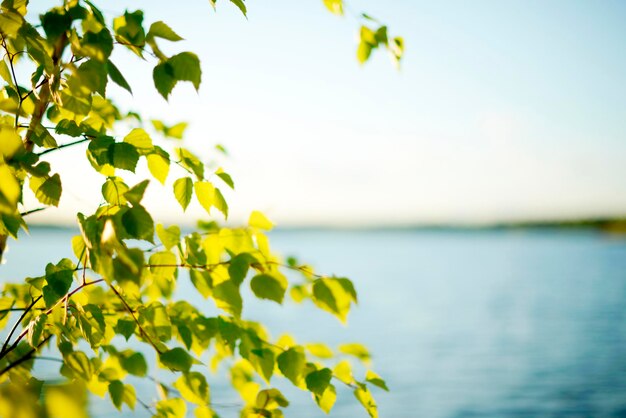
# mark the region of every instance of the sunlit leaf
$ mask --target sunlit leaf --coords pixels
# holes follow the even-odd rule
[[[370,370],[368,370],[366,374],[366,381],[386,391],[389,391],[385,381],[377,374]]]
[[[174,384],[174,387],[179,390],[182,397],[188,401],[200,405],[205,405],[209,403],[209,388],[205,378],[200,372],[191,372],[183,374]]]
[[[341,0],[323,0],[324,4],[329,11],[334,14],[339,15],[343,15],[343,1]]]
[[[252,211],[249,218],[248,225],[251,227],[257,228],[265,230],[271,230],[273,227],[273,223],[267,219],[264,214],[258,211]]]
[[[280,304],[283,300],[286,289],[286,283],[278,278],[267,274],[260,274],[253,277],[250,284],[252,291],[257,297],[274,301]]]
[[[177,200],[183,209],[185,211],[190,202],[193,194],[193,180],[189,177],[185,177],[179,179],[174,182],[174,193]]]
[[[300,347],[293,347],[280,354],[277,358],[278,367],[282,374],[286,377],[295,385],[299,385],[306,361],[303,349]]]
[[[332,377],[332,371],[327,368],[322,368],[324,369],[314,371],[306,375],[305,380],[307,388],[313,393],[321,397],[329,385]]]
[[[179,41],[184,39],[174,32],[168,25],[161,21],[153,22],[145,38],[150,39],[156,37],[162,38],[171,41]]]
[[[162,364],[167,367],[173,370],[178,371],[188,372],[192,365],[194,360],[187,352],[184,348],[177,347],[163,353],[159,355],[159,359]]]

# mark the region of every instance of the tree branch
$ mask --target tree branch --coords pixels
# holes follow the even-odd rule
[[[72,142],[60,145],[57,147],[44,150],[38,153],[36,153],[37,156],[41,156],[60,149],[72,146],[86,142],[91,140],[93,138],[87,136],[82,139]]]
[[[122,303],[137,325],[139,330],[141,334],[153,347],[157,352],[157,353],[162,354],[162,352],[156,344],[143,328],[139,322],[132,309],[123,297],[111,283],[107,282],[112,291],[115,293]]]
[[[36,347],[32,348],[29,352],[14,362],[9,364],[3,369],[0,372],[0,377],[6,373],[13,368],[32,358],[34,353],[52,337],[52,333],[42,340]]]
[[[29,306],[25,308],[22,314],[16,322],[9,333],[0,351],[0,359],[4,357],[11,349],[7,350],[7,347],[14,333],[19,325],[28,313],[33,307],[42,297],[41,295],[33,300]]]

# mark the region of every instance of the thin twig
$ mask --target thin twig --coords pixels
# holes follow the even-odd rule
[[[20,216],[24,217],[25,216],[41,211],[42,211],[49,208],[47,207],[42,207],[38,208],[30,210],[20,213]]]
[[[99,279],[81,285],[68,294],[64,297],[60,299],[50,308],[44,314],[49,315],[60,303],[64,303],[66,297],[68,299],[76,293],[88,286],[99,283],[104,281],[104,279]],[[28,327],[29,326],[25,327],[11,346],[7,348],[0,351],[0,359],[16,348],[18,344],[22,339],[28,332]],[[28,311],[24,313],[18,322],[19,324]],[[38,300],[43,296],[40,296],[36,299]],[[9,337],[12,335],[10,333]],[[5,341],[5,346],[7,343]]]
[[[90,137],[86,137],[79,140],[72,142],[60,145],[58,147],[47,149],[35,154],[35,155],[40,156],[44,155],[51,152],[64,148],[68,147],[82,143],[89,141],[93,138]]]
[[[6,373],[13,368],[28,360],[32,358],[34,353],[52,337],[52,333],[42,340],[36,347],[33,348],[21,358],[10,364],[0,371],[0,377]]]
[[[0,351],[0,359],[4,357],[8,351],[7,352],[7,347],[14,333],[19,325],[28,313],[33,307],[42,297],[41,295],[33,300],[29,306],[25,308],[22,314],[16,322],[9,333]]]
[[[134,320],[138,327],[142,336],[150,343],[157,352],[157,353],[162,354],[162,352],[157,346],[151,338],[142,327],[134,313],[134,312],[123,297],[111,283],[107,282],[107,283],[111,289],[117,296],[123,304]]]

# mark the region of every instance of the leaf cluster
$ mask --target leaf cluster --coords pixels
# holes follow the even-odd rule
[[[358,297],[352,282],[348,278],[322,275],[292,258],[285,260],[271,250],[267,233],[274,225],[262,212],[252,212],[245,227],[221,226],[214,217],[228,218],[229,208],[222,190],[236,187],[230,175],[213,162],[207,162],[181,143],[187,124],[182,122],[169,125],[159,120],[144,120],[138,112],[123,112],[108,95],[112,83],[132,94],[132,87],[111,57],[116,48],[126,49],[151,65],[155,90],[166,100],[179,82],[190,82],[197,91],[203,78],[198,56],[187,50],[168,56],[160,49],[163,42],[180,42],[184,39],[162,20],[146,25],[142,10],[128,11],[109,19],[91,0],[68,0],[35,18],[28,14],[28,0],[3,0],[0,6],[0,40],[4,55],[0,68],[0,182],[0,259],[8,237],[18,238],[20,229],[27,230],[25,199],[26,185],[43,207],[58,206],[63,196],[62,179],[45,156],[82,143],[89,164],[101,177],[102,202],[93,213],[75,215],[80,232],[71,241],[73,256],[49,262],[41,275],[4,285],[0,295],[0,326],[7,334],[0,351],[0,416],[86,417],[89,394],[107,398],[117,409],[142,407],[157,417],[184,417],[192,407],[196,417],[217,417],[211,394],[208,371],[224,367],[241,398],[242,417],[281,417],[290,401],[273,385],[278,377],[307,392],[322,410],[329,413],[336,399],[335,383],[348,386],[371,417],[377,417],[377,407],[369,389],[374,386],[387,390],[385,382],[370,369],[355,379],[349,357],[369,367],[370,353],[361,344],[344,344],[334,351],[322,343],[303,344],[286,335],[274,340],[261,323],[244,319],[244,288],[267,303],[309,302],[344,322]],[[212,220],[200,222],[195,230],[184,235],[179,225],[161,225],[143,199],[152,181],[135,174],[141,164],[185,211],[194,198]],[[130,378],[150,379],[152,364],[170,373],[158,385],[157,401],[140,400]],[[176,296],[180,281],[189,281],[207,303],[197,307]],[[35,363],[49,361],[57,365],[55,378],[41,381],[32,374]],[[372,37],[365,37],[371,48],[390,44],[385,30],[378,29]],[[342,1],[323,2],[335,14],[343,14]],[[230,0],[245,16],[248,10],[242,0]],[[15,71],[18,63],[32,70],[30,75]]]

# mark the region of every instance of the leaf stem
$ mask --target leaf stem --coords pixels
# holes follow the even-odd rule
[[[162,350],[160,350],[156,344],[143,328],[134,313],[134,312],[123,297],[118,291],[111,283],[107,282],[107,283],[111,289],[116,295],[120,300],[137,325],[139,329],[141,334],[153,347],[157,352],[157,353],[162,354]]]

